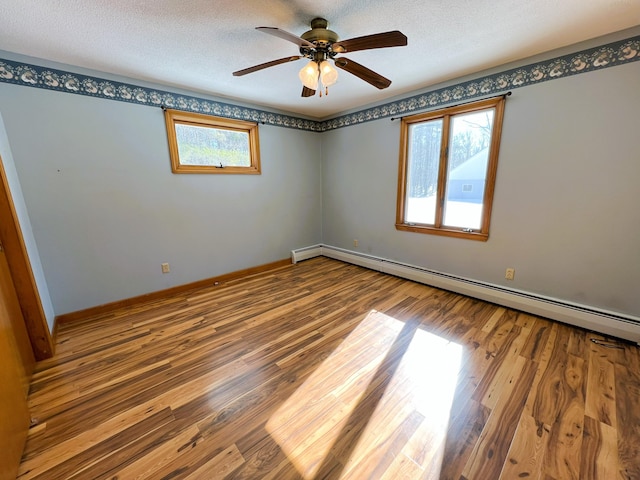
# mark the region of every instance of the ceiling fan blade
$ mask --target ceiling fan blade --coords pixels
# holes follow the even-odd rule
[[[340,68],[358,77],[376,87],[379,89],[383,89],[389,87],[392,81],[388,79],[356,62],[343,57],[341,57],[335,60],[335,65]]]
[[[303,86],[301,97],[310,97],[315,95],[316,91],[305,86]]]
[[[300,56],[290,56],[292,57],[287,57],[275,60],[250,67],[234,72],[233,71],[233,76],[241,76],[273,66],[288,62],[295,61],[304,57]]]
[[[332,47],[333,51],[339,53],[350,52],[369,49],[403,46],[407,46],[407,37],[399,31],[392,31],[353,38],[333,43]]]
[[[296,35],[283,30],[276,27],[256,27],[256,29],[263,32],[289,41],[296,44],[300,47],[315,48],[314,44]]]

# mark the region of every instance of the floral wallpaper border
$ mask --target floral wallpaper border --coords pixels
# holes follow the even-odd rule
[[[552,59],[524,66],[420,94],[376,107],[337,117],[323,122],[320,131],[326,131],[378,119],[397,115],[402,116],[416,112],[453,103],[462,103],[473,99],[501,93],[512,89],[632,62],[640,60],[640,35],[636,37]]]
[[[182,94],[125,83],[24,63],[4,59],[0,59],[0,82],[14,84],[106,99],[159,107],[163,107],[218,116],[310,131],[318,131],[320,123],[316,121],[211,100]]]
[[[453,103],[458,103],[533,84],[619,65],[640,60],[640,35],[625,40],[524,66],[420,94],[324,121],[315,121],[196,97],[78,74],[0,58],[0,82],[15,84],[144,105],[160,106],[236,119],[254,121],[266,124],[310,131],[323,132],[396,115],[403,115]]]

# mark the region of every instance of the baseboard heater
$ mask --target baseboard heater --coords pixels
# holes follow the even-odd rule
[[[440,288],[562,322],[607,335],[627,340],[640,345],[640,318],[625,315],[539,295],[455,276],[383,258],[326,245],[316,245],[291,251],[292,263],[319,256],[324,256],[421,283]]]
[[[296,263],[307,259],[323,255],[322,251],[324,247],[321,245],[316,245],[307,247],[295,250],[292,250],[291,255],[292,263]]]

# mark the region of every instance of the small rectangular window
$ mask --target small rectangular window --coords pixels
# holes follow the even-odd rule
[[[175,173],[209,173],[232,174],[260,174],[258,127],[257,123],[217,117],[175,110],[165,109],[165,117],[172,170]]]
[[[504,105],[504,98],[500,97],[402,118],[396,226],[399,230],[445,235],[486,241],[488,237]]]

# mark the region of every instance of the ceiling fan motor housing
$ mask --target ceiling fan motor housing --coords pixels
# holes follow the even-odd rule
[[[325,57],[331,54],[331,45],[339,40],[339,36],[333,31],[327,29],[328,24],[327,20],[320,18],[316,18],[311,21],[311,30],[307,31],[300,36],[303,39],[315,44],[316,46],[316,50],[323,53]],[[315,56],[313,50],[307,47],[303,46],[299,49],[301,53],[309,58],[313,58]]]

